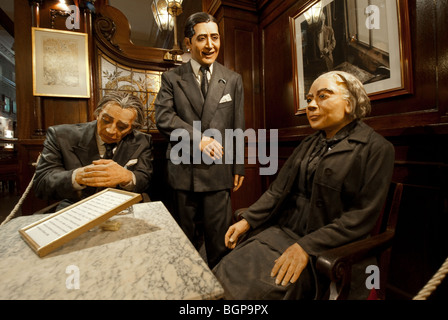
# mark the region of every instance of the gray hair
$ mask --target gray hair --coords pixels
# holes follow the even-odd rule
[[[325,77],[332,77],[340,87],[342,87],[344,90],[343,94],[345,99],[350,103],[351,109],[350,116],[354,119],[362,119],[366,117],[371,111],[371,105],[370,100],[364,87],[360,80],[353,75],[349,73],[341,71],[331,71],[322,75],[318,78]]]
[[[131,93],[125,92],[116,91],[112,91],[103,96],[94,112],[94,117],[98,116],[105,106],[110,103],[117,103],[121,108],[126,109],[130,108],[136,110],[136,118],[133,122],[132,127],[135,129],[139,129],[143,127],[145,122],[144,111],[144,107],[142,101]]]

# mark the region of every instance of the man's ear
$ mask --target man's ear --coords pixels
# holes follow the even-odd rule
[[[191,44],[192,46],[190,39],[186,37],[185,36],[184,41],[185,45],[188,50],[190,51],[191,49]]]

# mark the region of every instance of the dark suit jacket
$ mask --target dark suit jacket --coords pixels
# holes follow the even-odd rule
[[[190,139],[190,144],[186,145],[183,151],[188,153],[189,163],[175,164],[168,160],[168,181],[174,189],[202,192],[229,189],[233,187],[233,174],[244,175],[244,163],[237,164],[235,156],[233,163],[227,164],[226,157],[223,158],[222,164],[215,163],[211,164],[193,164],[193,152],[197,152],[197,145],[193,146],[194,121],[200,121],[201,125],[200,130],[196,130],[195,135],[199,139],[204,131],[212,128],[218,130],[222,137],[222,144],[226,150],[225,133],[225,129],[239,129],[244,130],[244,97],[242,79],[240,75],[215,62],[205,103],[190,63],[184,64],[172,70],[165,72],[162,76],[162,85],[155,101],[156,123],[159,131],[169,139],[174,130],[183,128]],[[166,157],[170,159],[171,150],[178,140],[169,142]],[[224,96],[229,97],[228,101],[222,102]],[[234,155],[235,148],[231,151]]]
[[[46,199],[69,199],[72,203],[95,193],[96,188],[88,187],[79,192],[74,190],[72,184],[72,174],[75,169],[88,165],[100,158],[95,136],[96,128],[96,121],[87,123],[58,125],[48,128],[43,150],[36,171],[34,182],[34,189],[37,196]],[[118,145],[112,160],[124,167],[131,160],[136,159],[137,163],[126,168],[133,172],[136,178],[136,185],[132,191],[138,193],[145,192],[148,187],[152,173],[152,140],[150,135],[135,130],[123,138]]]

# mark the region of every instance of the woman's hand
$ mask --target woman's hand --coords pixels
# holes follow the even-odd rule
[[[284,287],[289,283],[287,282],[295,283],[300,276],[300,275],[307,265],[309,260],[309,256],[302,248],[297,242],[288,248],[275,262],[276,262],[271,272],[272,277],[278,276],[276,278],[276,285],[281,283]]]
[[[250,225],[244,218],[236,223],[229,227],[228,231],[225,235],[225,244],[227,248],[231,249],[235,248],[236,245],[239,237],[250,229]]]

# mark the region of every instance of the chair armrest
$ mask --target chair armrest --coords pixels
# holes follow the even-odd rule
[[[345,299],[348,295],[350,287],[351,272],[353,264],[362,260],[367,257],[376,255],[391,246],[394,235],[394,231],[389,230],[382,233],[363,240],[356,241],[352,243],[328,250],[322,253],[317,256],[316,266],[317,270],[326,276],[331,281],[330,290],[330,299]]]
[[[394,231],[386,231],[378,235],[335,248],[326,251],[317,256],[316,266],[318,270],[326,275],[331,281],[340,279],[339,270],[342,264],[347,265],[345,264],[351,265],[369,256],[372,256],[382,251],[391,245],[394,235]]]

